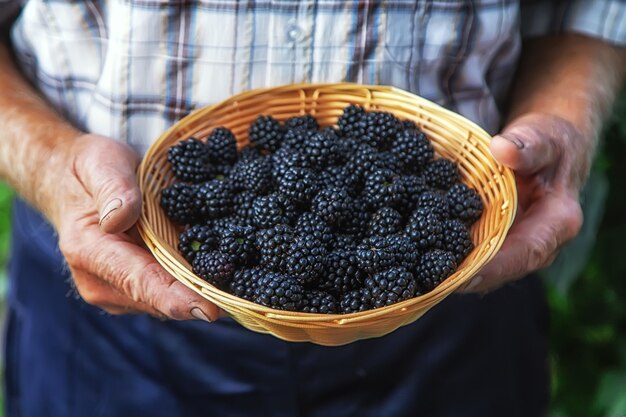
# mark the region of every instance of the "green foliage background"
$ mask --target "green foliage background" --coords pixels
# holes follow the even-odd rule
[[[626,180],[626,92],[618,101],[615,112],[607,126],[594,168],[590,186],[584,196],[587,216],[582,238],[572,244],[550,270],[546,271],[547,292],[552,314],[551,332],[551,360],[553,375],[551,417],[626,417],[626,238],[626,193],[623,187]],[[0,183],[0,293],[6,294],[5,268],[9,246],[10,208],[13,193],[7,186]],[[597,228],[594,224],[600,223],[594,246],[590,244]],[[585,264],[580,264],[580,260],[587,260]]]

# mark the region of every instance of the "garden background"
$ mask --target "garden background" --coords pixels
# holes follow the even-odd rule
[[[581,237],[569,245],[552,267],[544,273],[551,312],[551,333],[552,401],[550,417],[626,417],[626,193],[623,188],[626,178],[626,91],[618,100],[615,111],[606,128],[587,188],[583,194],[586,217]],[[7,291],[6,266],[10,244],[10,217],[12,190],[0,182],[0,300],[4,300]],[[592,239],[597,234],[594,244]]]

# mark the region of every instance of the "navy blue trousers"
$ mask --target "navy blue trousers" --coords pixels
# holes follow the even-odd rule
[[[5,363],[6,416],[112,417],[147,416],[155,417],[232,416],[316,416],[524,417],[543,416],[548,403],[547,314],[541,283],[532,277],[483,297],[453,295],[415,323],[384,337],[333,348],[303,343],[287,343],[267,335],[250,332],[227,318],[211,325],[203,322],[164,322],[145,316],[112,317],[83,302],[71,289],[70,279],[50,228],[33,209],[18,201],[15,205]]]

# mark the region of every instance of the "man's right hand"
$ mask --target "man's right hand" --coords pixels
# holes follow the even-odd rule
[[[135,172],[138,162],[137,155],[125,144],[98,135],[83,135],[60,149],[63,168],[55,167],[54,176],[57,187],[49,198],[50,206],[47,211],[58,232],[61,251],[67,260],[77,289],[84,300],[113,314],[134,313],[147,313],[158,317],[178,320],[199,319],[213,321],[218,318],[218,308],[182,284],[164,270],[130,233],[139,216],[141,207],[141,195],[136,183]]]

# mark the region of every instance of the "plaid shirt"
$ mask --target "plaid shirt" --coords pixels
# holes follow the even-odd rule
[[[195,108],[216,102],[244,90],[296,82],[352,82],[393,85],[416,93],[463,114],[493,133],[500,125],[500,103],[505,99],[519,56],[522,35],[537,35],[551,32],[576,31],[622,45],[626,44],[626,3],[622,0],[530,1],[526,0],[433,0],[357,1],[335,0],[212,1],[136,0],[0,0],[0,19],[6,22],[22,8],[12,27],[13,46],[24,73],[51,103],[82,129],[123,140],[142,153],[162,131]]]

